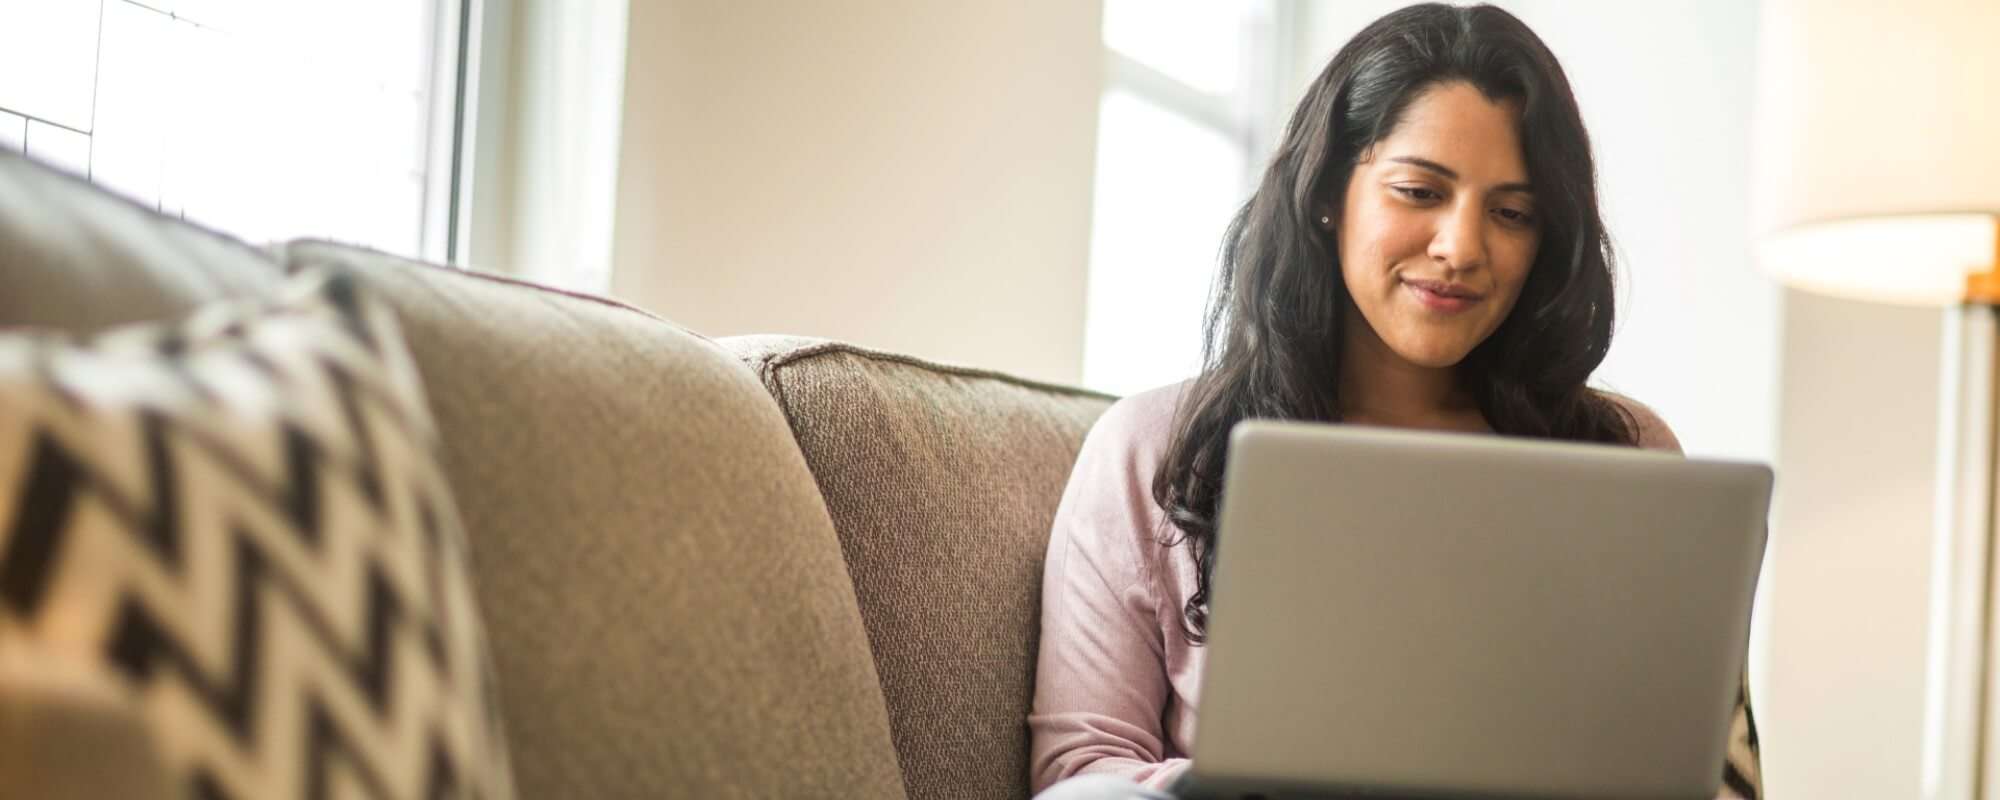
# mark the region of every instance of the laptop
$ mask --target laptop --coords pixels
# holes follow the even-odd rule
[[[1221,508],[1207,655],[1190,769],[1173,791],[1183,797],[1584,797],[1713,798],[1718,791],[1747,645],[1752,600],[1765,542],[1772,473],[1765,465],[1692,459],[1623,447],[1296,422],[1246,421],[1233,431]]]

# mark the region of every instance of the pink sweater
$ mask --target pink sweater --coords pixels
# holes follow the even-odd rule
[[[1031,781],[1036,793],[1061,779],[1090,772],[1123,776],[1152,788],[1166,788],[1184,771],[1195,725],[1205,648],[1190,646],[1181,633],[1180,612],[1196,587],[1197,566],[1184,547],[1164,548],[1156,544],[1172,531],[1151,495],[1151,481],[1164,451],[1183,382],[1119,400],[1102,416],[1086,438],[1055,517],[1045,566],[1038,670],[1031,716]],[[1679,451],[1678,441],[1650,410],[1632,402],[1644,447]],[[1732,742],[1731,759],[1755,781],[1756,757],[1746,741]],[[1746,723],[1739,708],[1739,732]]]
[[[1044,573],[1041,634],[1034,702],[1030,716],[1032,785],[1037,793],[1060,779],[1089,772],[1119,774],[1154,788],[1166,788],[1186,766],[1186,751],[1193,734],[1204,648],[1190,646],[1180,632],[1178,611],[1195,590],[1197,566],[1182,547],[1169,552],[1155,543],[1170,532],[1149,487],[1164,450],[1181,383],[1125,398],[1106,411],[1089,432],[1055,516]]]

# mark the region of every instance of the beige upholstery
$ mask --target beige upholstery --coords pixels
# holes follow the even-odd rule
[[[289,247],[293,263],[348,265],[396,307],[445,440],[446,466],[465,515],[522,797],[669,797],[897,796],[901,791],[880,690],[830,522],[780,414],[749,373],[713,344],[636,311],[340,247],[307,243]]]
[[[282,277],[265,253],[237,241],[190,225],[170,224],[159,215],[116,196],[94,190],[79,179],[34,165],[0,146],[0,329],[24,324],[87,334],[130,322],[165,319],[181,315],[203,301],[226,295],[273,289]]]
[[[481,605],[494,655],[518,787],[522,797],[902,797],[903,789],[874,663],[830,519],[781,413],[750,371],[715,344],[632,309],[333,245],[301,242],[274,252],[292,264],[324,264],[353,271],[394,307],[420,369],[444,440],[446,467],[466,520]],[[0,328],[29,324],[82,332],[130,321],[179,315],[203,300],[272,287],[281,270],[266,254],[108,197],[77,181],[0,153]],[[16,701],[0,684],[0,708]]]
[[[833,517],[872,643],[910,798],[1018,798],[1028,796],[1026,716],[1032,696],[1042,562],[1054,513],[1083,437],[1112,398],[981,371],[947,367],[824,341],[781,337],[744,337],[720,340],[750,363],[784,410]]]

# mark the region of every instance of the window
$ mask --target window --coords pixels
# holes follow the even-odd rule
[[[1106,0],[1103,27],[1107,79],[1100,110],[1084,355],[1084,384],[1122,395],[1192,376],[1200,367],[1200,329],[1225,226],[1253,189],[1275,140],[1280,111],[1278,81],[1288,57],[1277,32],[1290,5],[1282,0],[1174,0]]]
[[[442,261],[450,254],[460,0],[0,0],[0,142],[78,173],[141,203],[258,243],[300,237],[327,238]]]

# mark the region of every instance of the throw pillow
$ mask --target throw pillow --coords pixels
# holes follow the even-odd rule
[[[104,677],[136,711],[177,795],[205,798],[511,798],[512,787],[459,519],[439,465],[437,437],[413,362],[387,309],[371,301],[350,275],[297,275],[279,300],[209,306],[183,323],[124,328],[82,343],[29,333],[0,334],[0,647],[36,650],[38,661]]]

